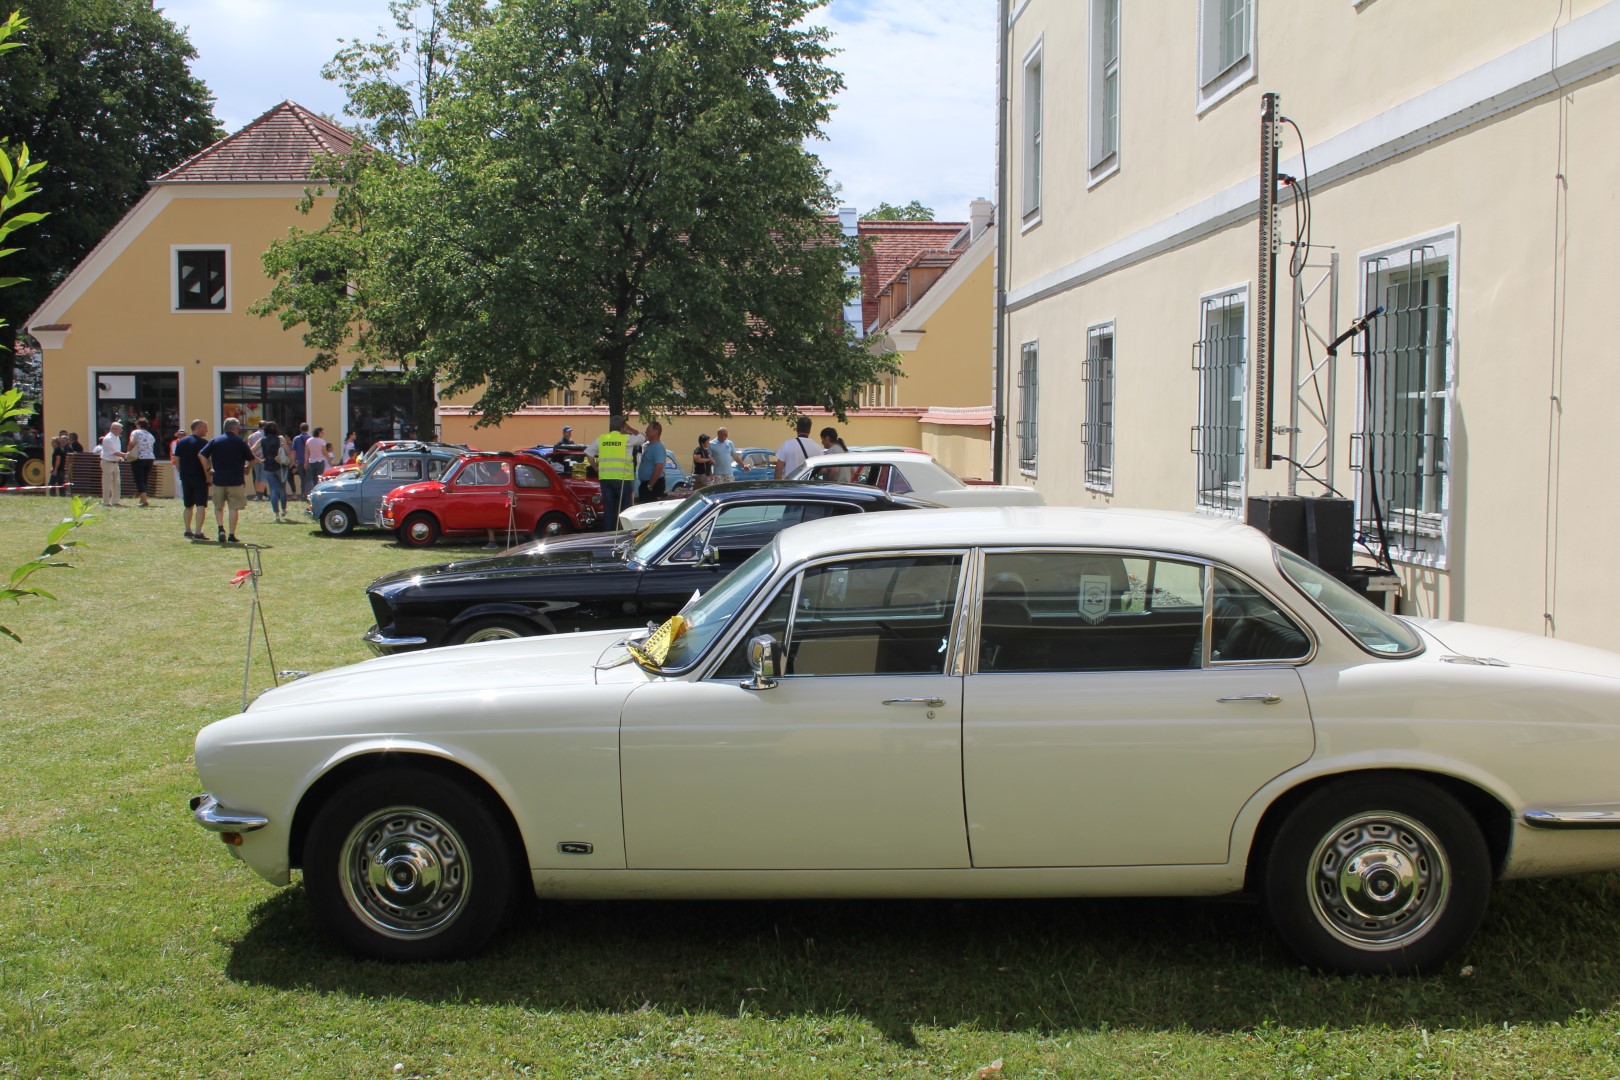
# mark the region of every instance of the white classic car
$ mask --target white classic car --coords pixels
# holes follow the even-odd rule
[[[926,452],[896,448],[856,448],[844,453],[823,455],[810,460],[786,478],[797,480],[818,480],[865,484],[896,494],[908,494],[948,506],[1045,506],[1045,498],[1034,487],[966,483]],[[669,500],[634,505],[619,514],[619,528],[639,530],[671,512],[679,503]]]
[[[268,881],[285,884],[296,866],[319,917],[352,950],[389,960],[461,957],[484,945],[524,888],[546,897],[1043,897],[1258,894],[1284,940],[1308,963],[1337,971],[1431,971],[1465,944],[1481,919],[1494,880],[1620,868],[1620,656],[1517,632],[1390,617],[1315,567],[1239,523],[1147,511],[1009,508],[866,515],[792,527],[655,632],[606,631],[475,644],[371,661],[286,684],[197,736],[195,818]]]

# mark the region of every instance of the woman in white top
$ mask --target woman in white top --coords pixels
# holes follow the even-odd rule
[[[131,432],[125,458],[131,462],[132,477],[136,487],[139,504],[143,508],[150,507],[149,496],[150,477],[155,461],[155,437],[152,433],[149,417],[142,417],[137,420],[137,428]]]

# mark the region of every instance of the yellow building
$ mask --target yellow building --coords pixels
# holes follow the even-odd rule
[[[43,346],[45,429],[79,431],[87,446],[115,419],[151,418],[162,458],[174,432],[200,417],[217,433],[224,417],[238,417],[248,426],[269,419],[293,434],[303,422],[325,427],[329,442],[357,427],[369,438],[395,434],[410,405],[404,392],[377,378],[357,380],[341,391],[332,389],[339,372],[304,373],[311,356],[295,332],[283,331],[275,319],[248,315],[249,306],[270,292],[260,255],[291,227],[317,228],[329,211],[329,198],[306,217],[298,212],[315,154],[346,152],[352,141],[347,132],[292,102],[285,102],[152,182],[150,189],[32,315],[27,329]]]
[[[1000,467],[1060,503],[1155,506],[1242,517],[1248,496],[1337,491],[1350,499],[1365,552],[1387,552],[1400,576],[1402,612],[1483,622],[1620,649],[1620,580],[1611,571],[1620,500],[1593,479],[1613,454],[1613,405],[1620,393],[1609,322],[1620,230],[1614,184],[1620,168],[1620,1],[1533,4],[1515,0],[1261,4],[1251,0],[1132,5],[1116,0],[1000,0],[1002,250],[999,410],[1006,417]],[[1280,95],[1281,185],[1271,397],[1258,397],[1264,281],[1258,245],[1262,96]],[[1369,343],[1355,336],[1329,365],[1324,346],[1378,307]],[[1262,468],[1254,415],[1268,404],[1275,461]]]

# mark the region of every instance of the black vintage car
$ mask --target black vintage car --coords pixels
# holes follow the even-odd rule
[[[935,507],[931,502],[864,486],[800,481],[747,481],[712,486],[690,496],[679,507],[640,533],[616,532],[537,541],[496,555],[395,572],[375,580],[367,589],[376,622],[364,637],[375,652],[386,654],[451,644],[582,630],[640,626],[679,611],[696,593],[704,592],[785,528],[801,522],[845,514]]]

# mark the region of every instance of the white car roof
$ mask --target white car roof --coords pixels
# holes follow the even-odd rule
[[[1098,546],[1187,554],[1253,570],[1273,566],[1272,544],[1261,532],[1235,520],[1172,511],[1110,508],[1011,506],[1001,507],[929,509],[895,514],[874,514],[822,519],[795,526],[777,535],[775,542],[783,560],[790,563],[821,555],[944,546]]]

